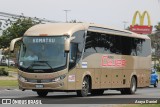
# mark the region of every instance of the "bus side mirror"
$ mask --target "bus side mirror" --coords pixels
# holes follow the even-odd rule
[[[69,52],[70,50],[70,44],[71,40],[75,39],[75,37],[70,37],[72,38],[67,38],[65,41],[64,46],[65,44],[64,48],[65,52]]]
[[[21,40],[22,38],[21,36],[20,38],[16,38],[11,41],[10,46],[10,52],[13,53],[14,51],[15,44],[16,42]]]
[[[69,52],[70,48],[70,38],[68,38],[65,40],[65,43],[64,46],[65,44],[64,48],[65,52]]]

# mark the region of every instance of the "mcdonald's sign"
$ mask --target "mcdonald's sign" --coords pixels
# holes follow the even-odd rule
[[[147,11],[144,11],[142,15],[139,11],[136,11],[133,17],[132,24],[131,26],[130,24],[130,30],[133,32],[140,34],[151,34],[152,30],[151,22],[150,17],[150,16]],[[147,14],[148,21],[148,25],[144,25],[144,19]],[[139,25],[135,25],[137,16],[138,14],[139,18],[140,22],[139,21],[140,24]]]

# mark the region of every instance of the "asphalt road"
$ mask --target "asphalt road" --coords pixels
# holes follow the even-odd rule
[[[160,100],[160,82],[157,88],[155,88],[152,86],[151,86],[147,88],[137,89],[137,90],[136,94],[132,95],[121,95],[120,91],[110,90],[106,90],[102,96],[90,96],[82,98],[81,97],[77,97],[75,92],[67,92],[69,93],[63,92],[53,92],[48,94],[47,97],[43,98],[38,97],[36,93],[37,92],[27,91],[23,91],[16,89],[10,90],[4,89],[6,90],[0,90],[0,98],[4,98],[23,99],[33,99],[42,100],[43,103],[60,104],[102,104],[115,104],[113,103],[120,104],[129,104],[134,103],[137,99],[140,100],[150,99],[150,100],[154,100],[156,99],[152,99],[149,98],[154,98],[158,99],[158,103]]]

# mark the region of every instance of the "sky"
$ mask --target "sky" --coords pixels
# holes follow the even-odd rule
[[[65,22],[66,18],[66,16],[64,10],[70,10],[68,13],[68,21],[73,20],[77,20],[77,21],[93,23],[102,24],[102,25],[115,27],[123,29],[123,28],[131,25],[133,16],[135,12],[137,10],[143,13],[143,11],[147,11],[150,15],[151,19],[151,23],[153,26],[160,22],[160,0],[0,0],[0,12],[5,12],[19,15],[22,13],[26,16],[34,17],[43,18],[50,20],[60,21]],[[147,17],[145,20],[145,24],[147,24]],[[137,24],[139,20],[137,16]],[[122,22],[126,21],[127,23],[125,24]]]

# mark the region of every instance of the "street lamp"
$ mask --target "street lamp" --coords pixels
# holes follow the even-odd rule
[[[66,24],[68,21],[68,16],[67,15],[69,11],[72,11],[70,10],[64,10],[66,14]]]

